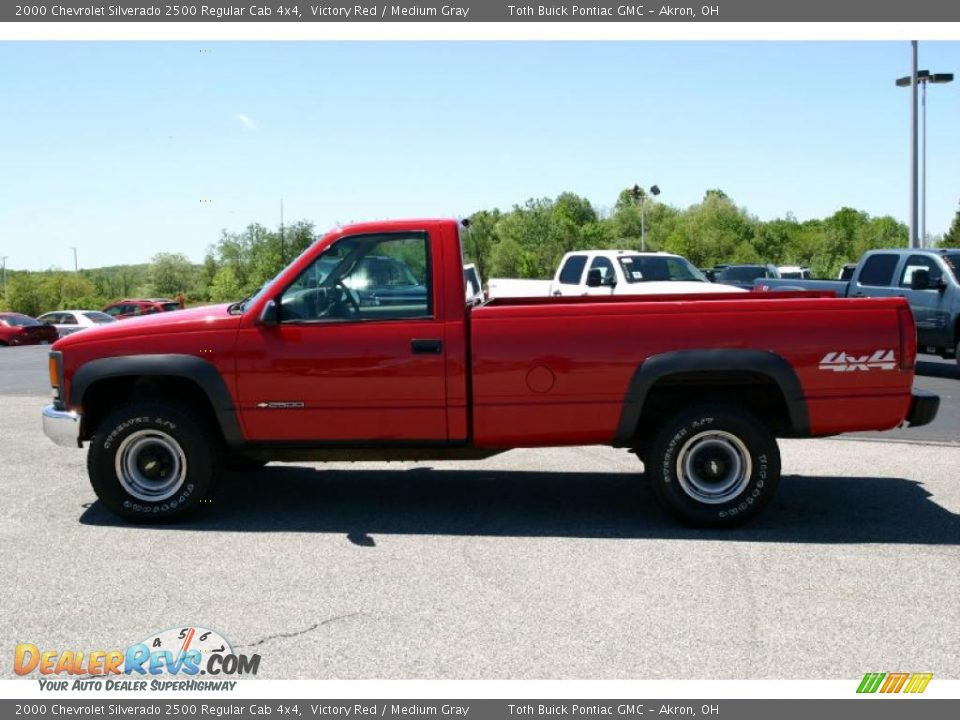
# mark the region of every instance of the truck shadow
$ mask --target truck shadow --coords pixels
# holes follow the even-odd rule
[[[169,531],[286,532],[339,533],[358,546],[375,547],[377,534],[450,535],[731,540],[761,542],[960,544],[960,516],[937,505],[919,482],[899,478],[821,477],[784,476],[774,501],[756,521],[744,527],[725,531],[693,529],[677,523],[659,507],[641,474],[597,473],[542,473],[482,470],[434,470],[427,467],[408,470],[317,470],[304,466],[272,465],[258,471],[224,476],[214,497],[189,522],[159,526]],[[92,525],[125,525],[97,501],[82,514],[80,522]]]
[[[956,362],[946,363],[917,360],[916,365],[916,374],[920,376],[960,380],[960,367]]]

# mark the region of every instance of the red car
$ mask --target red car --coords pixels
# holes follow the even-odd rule
[[[182,305],[176,300],[166,299],[127,299],[110,304],[101,311],[118,319],[122,319],[182,309]]]
[[[31,345],[35,344],[54,343],[58,338],[58,331],[52,326],[44,324],[26,315],[18,313],[0,313],[0,346]]]
[[[518,298],[466,303],[458,222],[451,219],[363,223],[331,231],[247,301],[151,316],[60,339],[49,356],[55,402],[42,410],[44,431],[55,443],[76,448],[89,442],[88,471],[95,492],[108,509],[134,522],[174,519],[200,507],[226,461],[482,459],[513,448],[595,444],[631,449],[639,457],[658,500],[682,520],[699,525],[730,526],[756,516],[771,500],[781,474],[777,437],[816,437],[929,423],[936,415],[939,397],[912,390],[917,332],[909,306],[901,297],[846,299],[815,292]],[[365,257],[388,257],[404,264],[423,291],[384,303],[368,302],[353,285]]]

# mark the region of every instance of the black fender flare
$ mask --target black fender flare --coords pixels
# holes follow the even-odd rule
[[[96,382],[113,377],[158,376],[183,378],[193,381],[203,390],[211,406],[227,444],[231,446],[239,446],[244,442],[232,396],[222,376],[210,362],[196,356],[183,354],[146,354],[144,355],[119,356],[93,360],[83,365],[74,373],[71,384],[68,405],[73,406],[82,406],[85,393]]]
[[[809,419],[806,401],[798,378],[792,366],[782,357],[771,351],[730,349],[696,349],[669,352],[651,356],[638,366],[630,380],[624,400],[614,442],[615,447],[632,447],[647,394],[656,382],[671,375],[688,372],[708,372],[741,371],[754,372],[769,377],[780,389],[786,402],[793,434],[799,437],[809,436]]]

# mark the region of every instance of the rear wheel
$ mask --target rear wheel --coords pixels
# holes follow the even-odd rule
[[[173,407],[162,403],[143,403],[125,407],[111,414],[101,422],[91,440],[87,463],[91,484],[99,499],[114,513],[134,522],[152,522],[179,519],[196,509],[212,488],[217,466],[217,445],[205,424]]]
[[[758,418],[738,408],[720,405],[699,407],[676,414],[666,422],[651,444],[647,458],[646,470],[656,497],[671,512],[685,522],[699,526],[733,526],[747,521],[759,514],[773,496],[780,478],[780,456],[775,437]]]

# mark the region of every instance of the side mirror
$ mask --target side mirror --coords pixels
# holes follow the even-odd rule
[[[910,286],[912,290],[925,290],[931,288],[929,272],[927,269],[915,269],[911,276]]]
[[[589,287],[615,286],[616,282],[615,278],[612,276],[605,278],[601,269],[599,268],[593,268],[588,270],[586,281],[586,285]]]
[[[258,324],[269,327],[275,326],[279,324],[280,316],[279,306],[274,299],[270,299],[264,304],[258,320]]]

